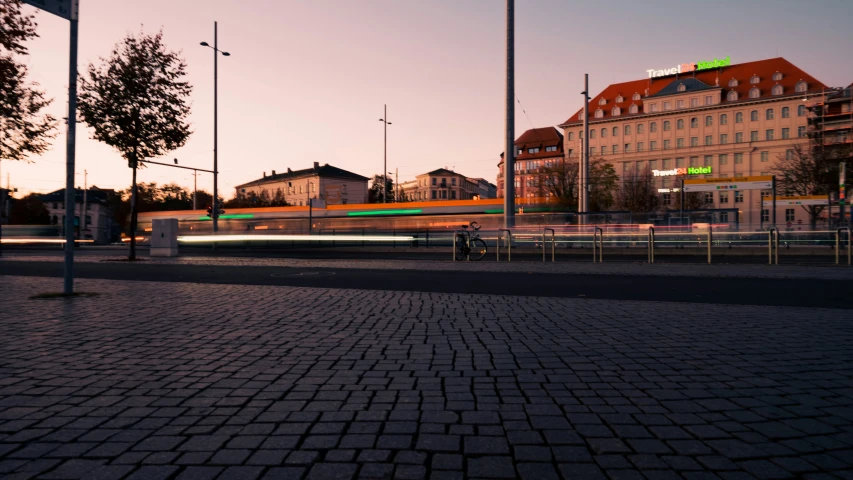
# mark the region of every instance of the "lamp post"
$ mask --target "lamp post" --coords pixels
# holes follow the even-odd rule
[[[218,124],[218,56],[220,53],[224,56],[230,56],[230,53],[218,49],[217,22],[214,22],[214,44],[212,47],[206,42],[200,42],[201,46],[212,48],[214,52],[214,155],[213,180],[212,218],[213,232],[218,232],[218,215],[219,211],[218,198]]]
[[[383,203],[387,203],[387,125],[393,124],[387,120],[387,103],[384,107],[384,117],[379,119],[384,125],[384,148],[383,179],[382,191]]]
[[[312,232],[312,221],[313,223],[312,214],[313,203],[311,197],[311,189],[313,182],[309,180],[307,184],[307,201],[309,210],[309,214],[308,219],[309,221],[308,230],[309,236]]]

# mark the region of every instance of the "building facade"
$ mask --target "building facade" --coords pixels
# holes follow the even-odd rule
[[[563,133],[553,127],[546,127],[527,130],[515,141],[514,186],[515,197],[529,198],[548,195],[541,190],[539,179],[540,170],[561,160],[567,155],[575,156],[575,151],[568,152],[564,151]],[[499,172],[497,178],[496,196],[503,199],[504,193],[504,157],[502,153],[501,160],[498,164]]]
[[[610,85],[589,101],[590,159],[601,158],[614,165],[621,179],[649,170],[653,172],[662,207],[674,208],[679,184],[690,166],[699,178],[735,178],[771,174],[776,160],[781,156],[791,154],[793,145],[807,141],[808,116],[807,103],[823,96],[826,86],[782,57],[733,65],[721,61],[715,68],[696,72],[696,64],[685,64],[669,70],[649,71],[649,78]],[[706,208],[737,209],[740,223],[754,225],[770,221],[770,212],[761,206],[762,195],[769,192],[735,190],[708,193],[702,198]],[[561,124],[566,145],[565,158],[575,161],[581,149],[583,109]],[[777,210],[777,223],[802,221],[805,214],[794,209]],[[671,74],[686,65],[695,69],[689,74]]]
[[[237,196],[268,195],[271,198],[278,196],[282,197],[288,205],[297,206],[308,205],[308,198],[324,200],[327,205],[368,203],[368,178],[327,164],[321,165],[315,161],[312,168],[294,171],[288,168],[286,173],[277,173],[273,170],[269,176],[264,172],[262,178],[235,187]]]
[[[416,180],[401,183],[399,187],[401,200],[410,201],[457,200],[466,200],[488,198],[495,198],[496,186],[481,178],[470,178],[448,169],[441,168],[416,176]]]
[[[82,240],[90,240],[98,244],[105,244],[117,241],[120,234],[120,228],[114,218],[114,213],[108,202],[108,195],[119,195],[113,190],[105,190],[93,187],[85,191],[81,189],[75,189],[75,238]],[[51,225],[65,226],[65,188],[50,193],[38,196],[48,211]]]

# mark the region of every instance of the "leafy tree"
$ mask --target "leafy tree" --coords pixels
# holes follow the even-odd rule
[[[46,207],[37,194],[29,194],[21,199],[13,201],[10,211],[10,223],[17,225],[49,225],[51,222],[49,213]]]
[[[639,172],[631,173],[622,178],[620,188],[618,189],[616,202],[617,208],[635,213],[647,213],[656,210],[658,203],[658,198],[651,169],[647,168],[644,172]]]
[[[371,186],[368,192],[368,203],[383,203],[383,199],[387,199],[387,203],[394,202],[394,193],[393,195],[394,188],[393,179],[388,176],[384,192],[382,191],[382,187],[384,176],[376,174],[371,181]]]
[[[37,87],[38,83],[27,83],[27,69],[25,65],[16,61],[16,56],[26,56],[28,52],[24,42],[37,36],[34,16],[26,16],[21,13],[21,0],[0,0],[0,86],[0,160],[26,160],[29,155],[40,155],[49,148],[49,142],[56,134],[56,119],[49,114],[39,113],[51,103]]]
[[[110,57],[102,60],[102,66],[89,65],[86,77],[82,78],[79,107],[82,118],[94,131],[93,138],[113,147],[126,159],[132,171],[130,236],[130,259],[136,258],[137,193],[136,170],[145,159],[158,157],[184,145],[191,133],[187,119],[190,112],[188,97],[193,87],[184,80],[186,73],[186,63],[179,55],[166,49],[161,31],[154,35],[148,35],[142,32],[137,36],[129,34],[115,46]]]

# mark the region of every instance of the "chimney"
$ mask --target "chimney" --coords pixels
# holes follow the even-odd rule
[[[320,165],[318,164],[320,163],[315,161],[313,165],[314,165],[314,169],[319,169]]]
[[[271,176],[275,176],[276,173],[275,170],[272,170],[271,172]]]
[[[266,178],[266,172],[263,172],[263,178]],[[274,175],[274,172],[273,173]]]

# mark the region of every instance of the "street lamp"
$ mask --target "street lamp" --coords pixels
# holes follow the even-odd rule
[[[217,23],[215,20],[214,25],[214,44],[212,47],[206,42],[202,41],[199,45],[210,48],[214,51],[214,148],[213,189],[212,212],[213,232],[218,232],[218,215],[219,211],[218,198],[218,103],[218,97],[217,93],[218,89],[218,54],[225,56],[230,56],[230,53],[218,49]]]
[[[384,107],[384,118],[381,118],[378,120],[384,123],[384,151],[383,182],[382,189],[383,203],[387,203],[387,125],[393,124],[387,120],[387,103]]]
[[[312,224],[313,220],[312,217],[312,213],[313,203],[311,197],[311,188],[313,184],[312,180],[308,180],[307,185],[307,201],[309,209],[309,217],[308,215],[309,224],[308,233],[311,234],[312,230]]]

